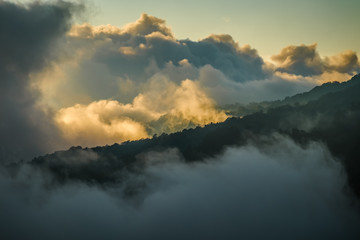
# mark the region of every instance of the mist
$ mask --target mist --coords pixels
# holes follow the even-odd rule
[[[301,147],[285,137],[276,134],[276,142],[263,145],[250,144],[243,147],[231,147],[215,157],[201,162],[187,163],[175,148],[159,152],[151,151],[141,156],[146,168],[140,173],[128,173],[123,185],[84,184],[79,181],[71,181],[61,185],[55,184],[50,173],[37,168],[23,167],[15,174],[2,170],[0,205],[1,212],[0,225],[1,232],[9,239],[24,239],[28,238],[77,239],[81,238],[94,239],[130,239],[275,239],[357,239],[360,235],[358,228],[360,221],[357,203],[347,190],[345,175],[342,166],[321,143],[312,142],[305,147]],[[129,196],[123,194],[125,188],[132,187],[135,194]]]
[[[360,239],[359,176],[358,152],[360,112],[359,104],[360,74],[345,84],[332,83],[288,100],[292,104],[279,100],[289,95],[305,92],[325,82],[347,80],[360,71],[358,53],[348,50],[333,56],[322,56],[317,49],[317,44],[286,46],[266,61],[254,47],[236,40],[228,34],[211,34],[199,40],[178,39],[164,19],[143,12],[138,20],[121,27],[110,25],[94,26],[78,19],[86,10],[88,2],[45,1],[9,2],[0,0],[0,239],[262,239]],[[262,103],[250,105],[247,117],[240,111],[243,103],[278,100],[272,109],[262,109]],[[239,110],[238,118],[231,118],[229,103]],[[303,103],[291,102],[303,97]]]

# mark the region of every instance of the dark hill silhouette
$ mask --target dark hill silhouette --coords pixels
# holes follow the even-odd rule
[[[78,181],[105,186],[113,184],[122,184],[128,172],[141,173],[144,165],[143,154],[154,151],[163,151],[170,148],[176,148],[185,162],[203,161],[223,152],[226,147],[233,146],[241,146],[251,143],[260,147],[271,142],[273,134],[279,133],[292,139],[300,145],[305,146],[311,141],[321,141],[328,147],[332,154],[338,158],[344,166],[348,177],[349,185],[356,194],[360,196],[360,83],[360,74],[345,83],[329,83],[315,88],[309,92],[286,99],[279,106],[268,108],[266,112],[259,112],[240,118],[229,118],[224,122],[186,130],[171,134],[164,134],[148,139],[101,147],[89,148],[73,147],[66,151],[61,151],[41,157],[37,157],[31,161],[31,165],[51,171],[59,183],[63,183],[67,181]],[[297,101],[303,104],[286,104]],[[129,194],[133,193],[129,190]]]
[[[325,83],[320,86],[317,86],[307,92],[297,94],[293,96],[287,97],[284,100],[268,101],[254,103],[250,103],[245,105],[239,103],[231,104],[224,106],[223,110],[227,111],[230,115],[238,117],[248,115],[260,111],[267,111],[268,109],[282,106],[287,105],[303,105],[311,101],[318,99],[323,96],[330,93],[341,91],[358,84],[359,79],[359,75],[355,75],[350,81],[344,82],[331,82]]]

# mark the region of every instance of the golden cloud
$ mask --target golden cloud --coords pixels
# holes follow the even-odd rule
[[[349,50],[341,53],[335,56],[321,58],[317,50],[317,44],[309,45],[305,45],[303,44],[299,46],[288,46],[282,49],[280,53],[271,57],[271,58],[275,63],[276,67],[275,70],[280,72],[293,74],[300,75],[305,77],[310,76],[319,76],[327,72],[333,72],[338,75],[341,74],[348,74],[352,75],[360,70],[360,64],[356,52]]]
[[[356,70],[360,70],[360,65],[356,52],[349,50],[341,53],[335,56],[333,56],[325,58],[325,62],[330,71],[331,70],[336,71],[340,73],[351,73]]]
[[[100,35],[112,35],[119,34],[123,33],[121,29],[115,26],[109,24],[107,25],[94,26],[88,23],[84,23],[80,25],[73,25],[71,29],[69,30],[68,35],[68,36],[82,38],[93,38]]]
[[[124,104],[114,100],[107,100],[95,101],[87,105],[78,104],[71,107],[61,109],[56,113],[55,121],[65,137],[70,143],[85,146],[92,146],[110,144],[117,142],[122,142],[128,140],[135,140],[148,137],[155,133],[170,132],[178,131],[191,126],[203,126],[210,123],[214,123],[223,121],[228,117],[224,112],[216,109],[215,104],[200,88],[196,82],[189,80],[182,81],[180,85],[175,84],[164,77],[159,77],[152,80],[143,88],[147,90],[137,95],[130,104]]]
[[[322,60],[319,55],[316,49],[318,44],[306,45],[303,44],[299,46],[288,46],[282,49],[280,53],[271,57],[271,59],[277,63],[277,70],[281,72],[285,72],[304,76],[308,76],[320,74],[324,71],[324,68]]]
[[[127,140],[135,140],[148,137],[145,127],[140,123],[135,121],[130,118],[114,113],[119,113],[127,107],[116,101],[110,101],[104,100],[102,101],[94,102],[88,105],[82,105],[78,104],[72,107],[60,109],[57,113],[55,119],[56,123],[62,131],[63,135],[71,144],[82,145],[92,147],[92,146],[110,144]]]
[[[88,23],[73,26],[68,33],[68,36],[82,38],[93,38],[102,36],[117,35],[121,35],[128,34],[136,36],[137,35],[145,36],[156,33],[159,33],[163,36],[173,39],[173,34],[170,28],[165,25],[165,20],[154,17],[143,13],[140,18],[136,21],[128,24],[121,28],[108,24],[106,25],[94,26]]]
[[[133,23],[127,24],[129,25],[124,26],[123,31],[124,32],[134,35],[145,35],[143,36],[150,34],[154,32],[159,32],[166,36],[174,37],[173,36],[173,34],[170,28],[167,27],[166,24],[165,20],[157,18],[158,17],[151,16],[145,13],[143,13],[140,18]]]

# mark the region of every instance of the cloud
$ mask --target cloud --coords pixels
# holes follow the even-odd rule
[[[182,40],[175,39],[169,28],[165,26],[165,21],[143,13],[138,21],[119,28],[109,25],[96,27],[88,24],[77,25],[72,28],[69,33],[70,41],[92,41],[103,42],[102,47],[94,53],[93,59],[102,63],[109,67],[112,74],[122,77],[127,76],[133,80],[142,81],[149,77],[144,70],[153,60],[161,68],[169,62],[177,63],[185,58],[196,67],[200,67],[209,64],[220,70],[231,79],[234,81],[242,82],[257,79],[262,79],[268,75],[262,68],[264,64],[263,60],[257,53],[255,49],[251,49],[247,44],[242,47],[234,41],[230,35],[212,35],[200,41]]]
[[[88,104],[92,101],[97,101],[110,98],[115,99],[125,104],[131,103],[136,96],[143,91],[143,87],[155,76],[166,76],[169,80],[179,84],[186,79],[199,82],[203,91],[219,105],[237,102],[246,103],[255,101],[274,100],[309,90],[319,84],[329,81],[341,81],[348,80],[353,73],[338,72],[342,69],[354,70],[354,60],[349,60],[349,64],[336,68],[342,58],[333,57],[322,59],[316,49],[316,44],[312,45],[290,46],[286,48],[279,54],[273,57],[275,64],[265,63],[256,50],[245,44],[241,46],[229,35],[223,34],[209,36],[199,41],[183,40],[176,39],[163,20],[144,14],[135,23],[129,24],[121,28],[109,25],[103,26],[94,26],[87,24],[73,26],[69,32],[66,46],[73,52],[68,54],[77,60],[77,64],[69,67],[66,63],[60,67],[67,79],[58,88],[67,89],[68,97],[64,98],[60,90],[56,100],[67,106],[75,105],[68,100],[79,103]],[[353,59],[355,53],[344,55],[345,59]],[[128,30],[137,29],[138,25],[143,31]]]
[[[355,68],[357,59],[355,52],[348,52],[338,56],[321,59],[316,51],[316,46],[289,47],[278,56],[278,63],[281,67],[264,62],[256,50],[248,45],[241,45],[230,36],[225,34],[211,35],[198,41],[176,39],[164,20],[143,13],[138,20],[120,28],[111,25],[93,26],[87,23],[79,25],[71,25],[72,16],[81,6],[63,2],[51,4],[34,3],[24,6],[2,2],[3,8],[9,13],[15,9],[19,14],[3,14],[4,22],[13,22],[10,28],[2,28],[10,33],[3,40],[4,54],[0,59],[2,64],[1,73],[10,81],[2,81],[2,112],[7,112],[6,123],[2,125],[4,134],[12,137],[3,137],[1,155],[5,158],[24,158],[29,151],[31,156],[61,148],[82,144],[89,146],[143,138],[164,132],[178,131],[186,128],[224,120],[228,116],[216,109],[218,105],[240,102],[245,104],[253,101],[274,100],[305,91],[327,80],[347,79],[351,76],[348,72]],[[323,73],[305,76],[307,71],[317,72],[319,60]],[[14,15],[18,15],[17,20],[12,19]],[[39,141],[32,141],[34,135]],[[123,128],[132,128],[128,132]]]
[[[18,5],[13,3],[0,1],[0,50],[1,54],[0,59],[0,110],[1,116],[0,133],[0,161],[11,161],[15,159],[25,159],[48,150],[56,139],[56,130],[49,119],[46,112],[38,109],[36,103],[40,96],[40,92],[31,88],[30,75],[45,68],[50,60],[54,58],[53,54],[53,50],[56,45],[57,40],[67,32],[71,24],[72,14],[77,11],[81,10],[82,6],[66,2],[61,1],[53,3],[46,3],[36,2],[26,5]]]
[[[242,83],[240,82],[233,82],[220,71],[209,65],[199,69],[199,82],[202,88],[217,104],[222,105],[239,102],[244,104],[252,102],[267,101],[282,99],[289,96],[306,91],[317,85],[314,79],[307,79],[303,77],[298,77],[292,78],[288,76],[279,76],[275,75],[263,80],[255,80]]]
[[[299,46],[288,46],[282,49],[280,53],[271,57],[272,60],[276,62],[276,71],[299,75],[303,76],[307,76],[320,75],[326,72],[332,72],[353,74],[360,70],[360,64],[357,56],[355,52],[349,50],[339,54],[339,55],[323,58],[322,59],[316,49],[318,44],[308,45],[303,44]]]
[[[335,71],[341,73],[347,73],[351,74],[355,71],[359,72],[360,70],[360,65],[356,52],[349,50],[338,55],[329,57],[325,59],[325,62],[329,70]]]
[[[209,63],[223,69],[225,75],[233,76],[229,81],[246,81],[250,78],[256,78],[264,63],[255,50],[246,45],[241,47],[228,35],[212,35],[202,41],[176,40],[164,20],[144,14],[134,23],[118,28],[110,25],[97,27],[86,24],[73,26],[69,31],[72,13],[77,6],[60,2],[54,8],[64,9],[69,12],[53,16],[64,17],[63,23],[59,21],[58,31],[54,25],[49,32],[46,24],[51,24],[51,11],[42,19],[27,28],[41,30],[40,21],[44,26],[44,36],[37,34],[38,39],[22,50],[33,60],[29,64],[40,64],[30,68],[20,79],[26,82],[23,92],[18,94],[28,105],[23,107],[26,111],[18,110],[24,115],[17,117],[9,117],[9,124],[17,119],[19,123],[15,129],[3,131],[14,136],[12,145],[16,146],[16,140],[29,138],[23,147],[34,153],[22,153],[21,157],[28,157],[73,144],[89,146],[139,139],[164,132],[172,132],[187,128],[225,120],[227,116],[216,108],[216,104],[201,87],[198,80],[200,69]],[[9,4],[26,12],[31,12],[33,8],[41,8],[43,4],[35,3],[27,7]],[[20,103],[16,108],[14,103],[3,103],[8,108],[19,109]],[[15,102],[12,94],[2,97],[10,102]],[[2,58],[9,64],[14,54]],[[3,156],[10,148],[3,144]],[[245,73],[238,74],[237,68],[242,68]],[[37,136],[38,141],[32,141],[33,136]],[[36,56],[39,60],[31,58],[31,54]],[[26,129],[20,130],[22,125],[26,125]],[[14,135],[17,132],[25,136]]]
[[[289,46],[282,49],[280,53],[270,58],[278,64],[277,69],[278,71],[283,72],[291,73],[293,74],[306,76],[313,75],[317,75],[323,73],[323,66],[322,61],[316,49],[317,45],[313,44],[308,46],[304,45],[296,46]]]
[[[109,24],[108,25],[94,26],[90,24],[86,23],[79,25],[74,25],[67,35],[80,38],[103,38],[110,37],[114,40],[118,37],[131,37],[128,35],[135,36],[144,36],[152,34],[157,32],[164,36],[169,36],[167,37],[173,38],[173,34],[170,28],[165,25],[165,20],[143,13],[138,20],[133,23],[129,23],[122,28],[119,28]]]
[[[140,189],[141,201],[135,203],[136,198],[124,199],[120,193],[123,189],[116,187],[96,188],[76,182],[56,187],[46,188],[42,186],[51,186],[51,176],[25,167],[12,178],[3,171],[1,175],[0,188],[4,194],[0,195],[1,221],[0,229],[6,238],[47,238],[52,235],[56,239],[77,239],[84,236],[89,239],[96,239],[105,235],[111,239],[125,238],[140,239],[154,238],[159,239],[240,239],[267,239],[271,238],[288,239],[358,239],[360,233],[358,229],[359,215],[350,197],[343,192],[345,180],[341,166],[320,143],[312,143],[305,147],[300,147],[290,140],[277,135],[277,141],[261,147],[256,147],[251,145],[239,148],[230,148],[220,155],[200,163],[184,164],[176,150],[168,150],[161,152],[150,152],[142,156],[147,164],[144,173],[126,175],[126,181],[140,184],[146,182],[146,187]]]
[[[149,137],[144,126],[143,126],[141,122],[137,122],[126,116],[127,114],[127,110],[132,107],[122,105],[122,104],[116,101],[109,101],[103,100],[98,102],[94,102],[88,105],[82,105],[78,104],[72,107],[64,108],[59,110],[56,116],[56,121],[63,133],[65,138],[72,144],[93,147],[99,145],[103,145],[130,140],[136,140]]]
[[[124,104],[114,100],[106,100],[96,101],[86,105],[82,105],[78,104],[71,107],[63,108],[58,111],[56,115],[56,122],[66,138],[73,144],[80,144],[84,146],[92,146],[110,144],[130,140],[135,140],[148,137],[154,134],[168,133],[178,131],[188,127],[197,126],[203,126],[210,123],[214,123],[224,121],[227,117],[224,112],[216,109],[215,104],[200,88],[196,82],[189,80],[182,81],[180,85],[175,84],[163,76],[158,75],[149,81],[149,83],[144,87],[145,91],[137,95],[132,102],[128,104]]]
[[[166,26],[165,24],[165,20],[160,19],[150,15],[143,13],[139,19],[135,22],[129,24],[125,26],[123,32],[126,33],[134,35],[140,35],[144,36],[152,33],[157,32],[161,33],[162,35],[172,37],[173,35],[171,29]]]

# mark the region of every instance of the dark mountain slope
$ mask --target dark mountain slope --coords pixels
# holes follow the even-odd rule
[[[266,111],[271,108],[274,108],[286,105],[303,105],[311,101],[314,101],[327,94],[344,90],[357,84],[356,79],[360,78],[357,74],[351,81],[343,82],[342,83],[338,82],[330,82],[322,84],[321,86],[317,86],[310,90],[310,91],[294,95],[295,96],[287,97],[283,100],[269,101],[254,103],[252,103],[245,105],[237,103],[224,106],[223,110],[227,111],[230,115],[238,117],[248,115],[260,111]]]
[[[271,108],[266,112],[260,112],[240,118],[231,118],[222,123],[209,125],[202,128],[198,127],[169,135],[165,134],[153,138],[102,147],[89,148],[74,147],[66,151],[62,151],[34,159],[30,164],[48,170],[54,174],[59,182],[72,181],[82,181],[91,184],[99,184],[103,186],[110,184],[121,184],[129,172],[141,174],[142,168],[145,164],[142,156],[151,151],[163,151],[170,148],[176,148],[186,162],[200,161],[219,154],[228,146],[241,146],[251,143],[259,146],[270,143],[272,134],[277,133],[290,137],[299,144],[304,146],[311,141],[319,141],[324,143],[334,155],[340,159],[344,166],[348,175],[349,184],[357,195],[360,197],[360,77],[358,74],[348,82],[338,86],[347,86],[342,89],[328,93],[315,100],[302,105],[287,105]],[[317,91],[323,91],[320,86]]]

